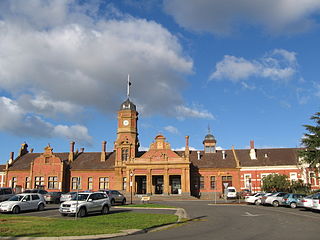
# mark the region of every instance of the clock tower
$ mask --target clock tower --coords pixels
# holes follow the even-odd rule
[[[117,138],[115,142],[116,157],[115,166],[119,167],[123,167],[135,157],[139,146],[137,126],[138,114],[136,110],[136,106],[131,102],[128,97],[127,100],[122,103],[118,112],[118,119]]]

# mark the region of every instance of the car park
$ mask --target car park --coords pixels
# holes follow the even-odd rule
[[[62,216],[72,215],[76,215],[75,214],[79,217],[84,217],[88,214],[94,212],[100,212],[101,214],[105,214],[109,213],[109,212],[111,205],[108,195],[105,194],[101,192],[97,192],[87,193],[82,192],[75,195],[74,195],[70,201],[63,202],[60,206],[59,211]]]
[[[67,193],[61,194],[60,198],[60,202],[63,202],[71,200],[73,196],[77,194],[77,192],[69,192]]]
[[[258,205],[261,203],[261,198],[266,194],[264,193],[255,193],[255,194],[247,196],[245,196],[245,202],[249,204],[253,204]]]
[[[282,201],[282,205],[286,206],[290,206],[292,208],[296,208],[298,206],[298,202],[302,200],[306,195],[305,194],[289,193],[284,196],[283,197]]]
[[[274,193],[269,196],[267,196],[264,202],[264,205],[271,205],[275,207],[279,207],[278,206],[282,205],[283,197],[288,193],[284,192],[278,192]]]
[[[42,195],[41,194],[33,193],[21,193],[23,194],[18,194],[13,196],[6,201],[2,202],[0,205],[0,212],[11,212],[15,214],[17,214],[21,212],[22,211],[33,210],[37,210],[41,211],[44,210],[45,206],[45,201]]]
[[[62,194],[62,192],[48,192],[48,193],[44,195],[44,200],[45,198],[46,203],[54,203],[59,204],[60,202],[60,198]]]
[[[123,194],[116,190],[101,190],[100,192],[106,193],[108,196],[110,200],[111,205],[114,205],[115,203],[119,203],[123,205],[127,204],[126,203],[126,198]]]
[[[1,187],[0,190],[0,202],[8,200],[9,198],[15,195],[15,194],[12,188],[5,187]]]

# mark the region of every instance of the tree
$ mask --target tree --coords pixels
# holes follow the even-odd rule
[[[310,184],[306,184],[300,179],[296,180],[298,181],[292,181],[290,187],[290,192],[295,193],[307,194],[310,193],[311,189],[311,185]]]
[[[275,192],[279,191],[282,192],[286,192],[289,190],[290,186],[290,181],[288,180],[288,176],[279,174],[270,174],[262,179],[263,185],[262,187],[263,191],[268,192]]]
[[[309,125],[303,125],[309,133],[305,133],[303,138],[301,140],[302,145],[306,149],[299,151],[299,155],[302,157],[305,162],[309,164],[309,166],[313,168],[317,168],[320,163],[320,112],[316,112],[310,119],[314,121],[315,121],[316,125],[315,126]]]

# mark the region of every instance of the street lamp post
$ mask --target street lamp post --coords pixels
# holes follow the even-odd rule
[[[133,182],[133,174],[134,176],[133,172],[130,172],[130,193],[131,199],[130,197],[130,201],[131,205],[132,203],[133,190],[132,192],[133,188],[132,190]]]

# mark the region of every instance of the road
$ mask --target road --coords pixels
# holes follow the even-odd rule
[[[184,208],[187,212],[190,219],[187,223],[179,224],[173,227],[163,230],[115,238],[118,240],[163,240],[171,239],[178,240],[206,240],[208,239],[217,240],[221,239],[226,240],[272,240],[283,239],[298,240],[319,239],[320,235],[320,213],[308,211],[301,209],[295,209],[280,207],[276,208],[272,207],[249,205],[227,205],[221,204],[215,205],[208,201],[169,201],[160,203],[163,204]],[[33,212],[21,213],[24,215],[54,217],[61,217],[57,210],[58,205],[47,205],[46,210],[41,212]],[[114,214],[124,211],[141,211],[153,213],[175,213],[171,210],[134,210],[113,208],[110,214]]]
[[[126,240],[162,240],[166,239],[183,240],[209,240],[221,239],[226,240],[250,240],[270,240],[285,239],[296,240],[319,239],[320,235],[320,213],[311,212],[300,209],[293,209],[280,207],[278,208],[262,206],[234,205],[214,205],[209,202],[203,201],[189,201],[187,202],[169,202],[168,204],[186,209],[191,220],[187,223],[180,226],[160,231],[117,238],[117,240],[125,239]]]

